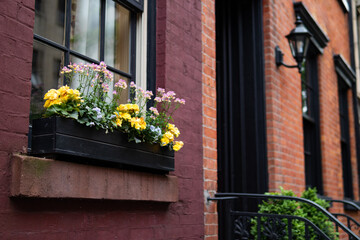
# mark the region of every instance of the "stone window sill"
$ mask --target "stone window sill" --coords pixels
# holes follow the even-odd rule
[[[164,202],[174,202],[178,201],[178,181],[177,177],[168,175],[161,175],[141,172],[79,164],[75,163],[42,158],[33,157],[24,155],[13,155],[12,160],[12,172],[11,197],[53,198],[101,199],[116,200],[134,200]]]

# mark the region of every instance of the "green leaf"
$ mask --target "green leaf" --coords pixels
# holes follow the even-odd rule
[[[78,112],[76,111],[71,112],[73,113],[69,113],[69,115],[71,118],[78,119]]]

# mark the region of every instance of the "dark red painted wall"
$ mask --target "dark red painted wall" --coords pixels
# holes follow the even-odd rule
[[[185,108],[176,113],[176,123],[181,131],[181,138],[185,143],[185,147],[176,154],[176,170],[173,174],[179,177],[179,201],[173,204],[141,202],[94,200],[34,199],[9,199],[11,153],[26,152],[30,93],[30,86],[32,54],[34,10],[34,0],[13,0],[9,1],[0,1],[0,159],[0,239],[88,239],[167,239],[202,239],[204,230],[203,219],[203,191],[202,156],[201,53],[201,1],[175,0],[158,0],[157,43],[157,67],[158,85],[177,92],[179,96],[186,99],[187,103]]]

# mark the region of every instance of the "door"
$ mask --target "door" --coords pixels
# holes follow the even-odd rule
[[[217,0],[216,5],[216,41],[217,69],[217,100],[218,164],[218,192],[235,192],[264,193],[268,188],[266,141],[264,71],[263,35],[262,22],[262,0],[233,0],[223,1]],[[219,202],[218,206],[219,218],[219,239],[227,239],[231,237],[228,227],[230,219],[226,212],[227,206]],[[256,207],[256,203],[253,207],[246,202],[237,203],[237,208]]]

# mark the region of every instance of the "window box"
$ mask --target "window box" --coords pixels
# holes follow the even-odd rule
[[[81,162],[99,165],[121,167],[121,168],[142,170],[162,173],[174,170],[174,152],[157,144],[152,144],[129,142],[126,134],[116,131],[107,133],[103,130],[98,130],[95,128],[87,127],[78,123],[73,120],[59,117],[35,119],[32,126],[32,144],[31,155],[38,156],[51,157],[60,160]]]

